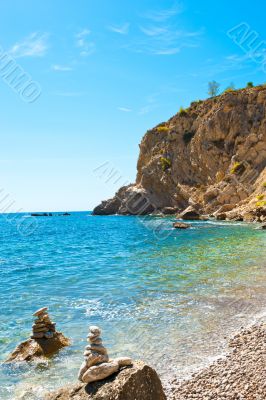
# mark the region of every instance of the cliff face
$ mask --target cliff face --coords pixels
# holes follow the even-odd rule
[[[144,214],[161,211],[165,213],[171,213],[181,211],[190,205],[194,205],[203,214],[217,214],[226,213],[226,218],[243,218],[249,220],[259,219],[264,221],[266,201],[266,86],[228,92],[220,96],[203,101],[192,103],[188,110],[183,110],[166,122],[161,124],[150,130],[145,134],[141,142],[138,163],[136,183],[120,189],[113,199],[106,201],[94,209],[94,214]]]

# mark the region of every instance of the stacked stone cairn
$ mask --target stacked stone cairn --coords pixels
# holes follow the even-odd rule
[[[55,326],[56,324],[51,321],[47,311],[49,311],[48,310],[47,306],[36,311],[33,315],[36,318],[32,327],[33,332],[31,338],[34,339],[43,339],[41,338],[49,339],[53,338],[56,331]]]
[[[84,361],[81,366],[78,377],[79,380],[85,383],[89,383],[107,378],[109,376],[119,371],[120,368],[132,365],[132,359],[125,357],[118,358],[110,360],[108,355],[107,350],[102,344],[101,331],[99,327],[95,326],[91,326],[89,329],[88,340],[90,344],[86,346],[84,354]]]

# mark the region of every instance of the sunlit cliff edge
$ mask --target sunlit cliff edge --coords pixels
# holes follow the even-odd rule
[[[202,215],[215,216],[219,219],[231,219],[249,221],[265,221],[266,217],[266,85],[251,88],[228,91],[218,96],[202,101],[192,102],[189,108],[181,110],[166,122],[161,123],[147,132],[140,143],[140,152],[137,167],[137,175],[135,183],[119,189],[114,198],[104,201],[92,211],[97,215],[122,214],[174,214],[182,211],[191,205]]]

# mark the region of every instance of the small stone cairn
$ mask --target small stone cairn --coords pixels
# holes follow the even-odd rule
[[[34,321],[34,323],[32,327],[33,332],[31,338],[34,339],[43,339],[41,338],[49,339],[53,338],[56,331],[55,326],[56,324],[51,321],[47,311],[48,311],[48,307],[43,307],[35,312],[32,316],[37,317]]]
[[[110,360],[108,355],[107,350],[102,344],[101,331],[99,327],[95,326],[91,326],[89,329],[88,340],[90,344],[86,346],[84,354],[84,361],[81,366],[78,377],[79,380],[85,383],[89,383],[101,380],[106,378],[114,373],[119,371],[119,369],[123,367],[132,365],[132,359],[125,357],[118,358]]]

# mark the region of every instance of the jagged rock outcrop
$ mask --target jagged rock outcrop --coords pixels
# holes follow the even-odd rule
[[[87,385],[80,383],[65,387],[53,393],[48,394],[45,398],[45,400],[145,400],[167,400],[163,390],[161,382],[155,370],[142,362],[138,361],[133,363],[133,367],[126,367],[119,372],[104,380],[99,382],[94,382]]]
[[[200,207],[202,214],[225,214],[226,218],[232,219],[255,220],[262,221],[266,220],[266,86],[227,92],[219,96],[202,101],[192,103],[188,110],[183,110],[166,122],[161,124],[150,130],[144,136],[140,145],[140,153],[138,161],[136,183],[120,189],[113,199],[104,202],[94,209],[94,214],[148,214],[168,208],[175,209],[181,212],[191,205]],[[222,207],[226,207],[227,211],[218,211]]]
[[[124,186],[119,189],[113,198],[102,202],[100,205],[94,208],[93,213],[95,215],[109,215],[113,214],[130,215],[140,215],[149,214],[153,212],[157,207],[151,203],[151,199],[147,195],[146,190],[141,187],[134,185],[127,185],[129,186]]]

